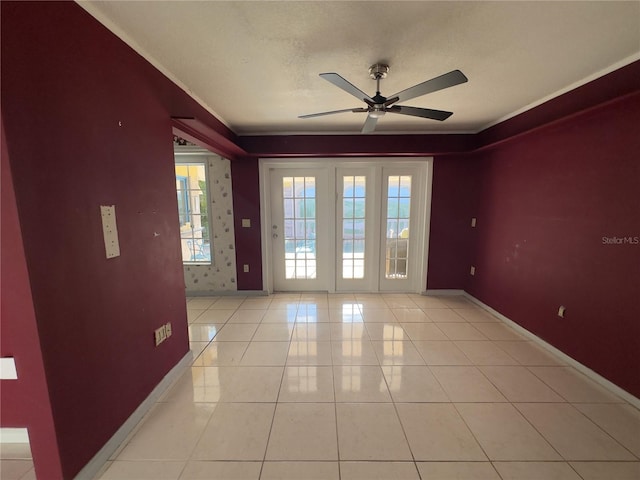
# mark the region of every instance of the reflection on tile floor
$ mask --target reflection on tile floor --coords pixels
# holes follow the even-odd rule
[[[297,479],[387,479],[636,479],[640,478],[640,412],[463,297],[428,297],[410,294],[321,294],[313,293],[244,298],[214,297],[189,298],[187,306],[192,347],[197,355],[191,367],[165,393],[99,475],[100,479]],[[23,478],[26,463],[3,464],[2,478]]]

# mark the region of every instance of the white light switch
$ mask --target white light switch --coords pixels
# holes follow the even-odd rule
[[[476,227],[476,219],[474,216],[471,220],[471,227]]]
[[[242,227],[245,228],[249,228],[251,227],[251,223],[250,219],[246,218],[243,218],[242,221]]]
[[[100,206],[106,254],[106,258],[113,258],[119,256],[120,252],[115,213],[115,205],[106,206]]]

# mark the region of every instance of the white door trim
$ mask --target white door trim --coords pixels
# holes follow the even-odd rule
[[[277,168],[331,168],[329,178],[335,182],[335,172],[338,167],[354,167],[366,165],[376,166],[426,163],[426,176],[423,183],[425,190],[425,195],[421,195],[424,215],[419,233],[424,246],[420,251],[420,256],[417,264],[418,272],[416,284],[412,286],[411,291],[417,293],[423,293],[426,289],[429,241],[433,170],[433,157],[364,157],[360,158],[277,158],[259,159],[259,173],[262,265],[263,289],[269,293],[273,293],[273,269],[271,228],[272,223],[271,212],[270,177],[270,169]],[[327,290],[331,293],[335,292],[335,277],[333,277]]]

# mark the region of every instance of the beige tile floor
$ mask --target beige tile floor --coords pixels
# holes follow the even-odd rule
[[[101,480],[285,479],[362,480],[444,479],[561,480],[577,479],[640,480],[640,412],[463,297],[427,297],[408,294],[378,295],[279,294],[260,298],[214,297],[188,299],[191,344],[195,359],[192,366],[165,393],[98,475]],[[16,463],[16,472],[26,466]]]

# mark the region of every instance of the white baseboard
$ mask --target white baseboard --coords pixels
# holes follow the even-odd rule
[[[188,297],[216,296],[267,296],[270,294],[265,290],[242,290],[224,291],[202,290],[186,290],[185,292]]]
[[[560,350],[526,329],[520,325],[466,292],[461,293],[467,298],[508,325],[522,335],[531,340],[580,372],[589,378],[632,405],[636,408],[640,410],[640,399],[605,378]]]
[[[460,289],[428,289],[422,293],[422,295],[431,296],[456,296],[465,295],[464,291]]]
[[[189,351],[165,376],[147,397],[136,409],[117,431],[88,463],[83,468],[76,476],[74,480],[90,480],[96,477],[104,465],[118,448],[127,438],[146,414],[161,396],[171,385],[193,362],[193,353]]]

